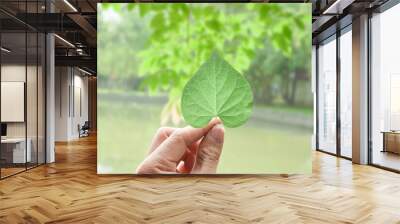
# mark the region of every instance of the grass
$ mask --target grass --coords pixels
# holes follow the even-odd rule
[[[129,89],[117,88],[98,88],[97,92],[99,93],[97,94],[123,94],[140,95],[145,95],[146,93],[142,91],[138,91]]]
[[[295,127],[287,127],[274,125],[253,120],[251,120],[242,127],[231,129],[226,129],[225,142],[221,160],[218,169],[218,173],[311,173],[311,131]],[[145,105],[132,102],[128,102],[108,101],[100,98],[98,108],[99,119],[98,120],[99,129],[98,134],[98,173],[133,173],[141,161],[145,158],[149,145],[154,134],[160,125],[160,117],[162,105]]]
[[[275,103],[277,104],[269,105],[259,105],[261,104],[255,105],[255,106],[262,109],[264,108],[272,111],[279,112],[291,113],[296,114],[300,114],[310,116],[314,115],[313,114],[313,108],[309,106],[291,106],[285,105],[281,103]],[[146,96],[147,94],[146,92],[134,90],[117,88],[99,88],[98,90],[98,94],[117,94],[115,95],[121,94],[135,96]],[[169,94],[165,93],[160,93],[155,95],[159,96],[166,96]]]

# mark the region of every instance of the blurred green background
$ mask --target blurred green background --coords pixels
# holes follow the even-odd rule
[[[98,8],[98,173],[133,173],[140,162],[145,158],[152,137],[160,126],[184,126],[180,111],[180,97],[184,85],[214,50],[219,51],[223,57],[247,78],[252,87],[255,100],[254,112],[250,120],[243,126],[233,129],[226,129],[225,144],[217,173],[311,173],[311,139],[313,120],[311,85],[311,4],[267,4],[259,3],[237,4],[213,4],[103,3]]]

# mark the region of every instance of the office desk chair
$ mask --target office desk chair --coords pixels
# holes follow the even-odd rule
[[[79,135],[79,139],[81,137],[87,137],[89,134],[90,124],[89,126],[89,121],[85,121],[85,122],[81,128],[79,124],[78,127]]]

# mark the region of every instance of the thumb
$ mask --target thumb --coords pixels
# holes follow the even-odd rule
[[[217,168],[220,156],[222,151],[224,139],[224,128],[222,124],[217,124],[208,132],[201,142],[198,149],[197,153],[196,162],[194,167],[191,173],[208,174],[216,173]]]

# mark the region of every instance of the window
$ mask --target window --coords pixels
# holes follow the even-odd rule
[[[372,51],[371,59],[372,61],[371,84],[371,131],[372,149],[371,158],[373,164],[393,169],[400,170],[400,107],[399,103],[400,91],[400,65],[398,56],[400,51],[400,34],[397,29],[400,18],[400,5],[397,5],[379,14],[375,14],[371,19]]]
[[[350,26],[343,31],[340,37],[340,124],[340,154],[345,157],[352,158],[352,37],[351,26]]]
[[[320,45],[318,49],[318,112],[318,149],[332,153],[336,153],[336,39],[335,41],[336,36],[332,36],[327,42]]]

